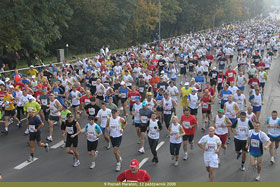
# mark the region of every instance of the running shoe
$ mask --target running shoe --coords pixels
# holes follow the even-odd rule
[[[109,150],[111,146],[110,147],[110,143],[108,143],[106,149]]]
[[[155,159],[155,163],[158,163],[159,161],[157,156]]]
[[[260,181],[260,174],[257,174],[256,179],[256,181]]]
[[[174,165],[177,166],[178,166],[178,161],[175,161]]]
[[[173,161],[175,159],[175,155],[172,155],[171,158]]]
[[[119,163],[117,163],[115,171],[118,172],[119,172],[121,168],[121,164]]]
[[[45,139],[48,141],[52,142],[53,141],[52,137],[49,136]]]
[[[270,163],[273,164],[275,163],[274,157],[271,157]]]
[[[90,169],[93,169],[95,166],[95,162],[91,162]]]
[[[145,152],[144,148],[142,147],[137,151],[140,153],[144,154]]]
[[[245,171],[245,165],[243,163],[241,166],[241,171]]]
[[[77,159],[75,163],[74,163],[73,167],[78,167],[80,165],[80,161],[78,160]]]
[[[188,153],[187,152],[185,153],[184,154],[183,160],[187,160],[188,158]]]
[[[49,147],[48,143],[45,143],[45,149],[47,153],[49,151]]]
[[[66,144],[65,141],[61,146],[61,148],[65,148]]]
[[[32,162],[34,159],[34,157],[30,156],[29,157],[27,161],[30,162]]]
[[[30,134],[29,133],[29,129],[26,129],[24,133],[26,135]]]

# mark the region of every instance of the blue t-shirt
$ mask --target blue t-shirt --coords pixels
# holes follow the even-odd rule
[[[228,96],[232,94],[233,93],[229,90],[225,91],[223,88],[221,91],[221,96],[222,100],[221,98],[221,104],[223,104],[227,102],[228,100]]]
[[[95,123],[91,126],[94,126],[95,124],[95,131],[96,135],[100,133],[101,131],[102,133],[102,131],[99,125]],[[90,126],[92,125],[88,124],[90,123],[86,124],[85,128],[85,132],[88,132],[89,125]],[[98,139],[99,138],[95,139],[91,138],[86,138],[90,141],[97,141]]]

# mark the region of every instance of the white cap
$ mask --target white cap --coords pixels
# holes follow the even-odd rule
[[[10,88],[14,88],[14,86],[12,85],[10,85]]]
[[[193,87],[192,86],[192,91],[197,91],[197,88]]]
[[[30,95],[28,96],[27,97],[28,100],[30,100],[34,98]]]
[[[11,79],[9,78],[7,78],[6,77],[5,82],[7,82]]]
[[[186,82],[184,85],[187,86],[185,85],[189,85],[189,82]]]
[[[31,64],[30,68],[34,68],[33,64],[32,66]]]
[[[125,85],[125,82],[123,81],[122,80],[120,84],[122,85]]]
[[[216,70],[216,67],[214,65],[213,70]]]
[[[37,77],[34,75],[32,75],[32,78],[35,79]]]
[[[164,73],[163,69],[161,72],[162,73]]]

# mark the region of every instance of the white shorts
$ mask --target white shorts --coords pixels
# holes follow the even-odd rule
[[[204,158],[205,166],[208,167],[208,166],[212,168],[218,168],[219,164],[218,163],[218,159],[211,157],[213,158]]]

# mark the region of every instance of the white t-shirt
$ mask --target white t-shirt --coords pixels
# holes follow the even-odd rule
[[[207,151],[204,151],[204,159],[211,158],[216,159],[218,158],[218,154],[217,156],[216,151],[219,145],[222,143],[219,137],[215,135],[212,137],[209,136],[209,135],[205,135],[199,140],[198,144],[202,144],[205,148],[209,148],[208,149]]]

